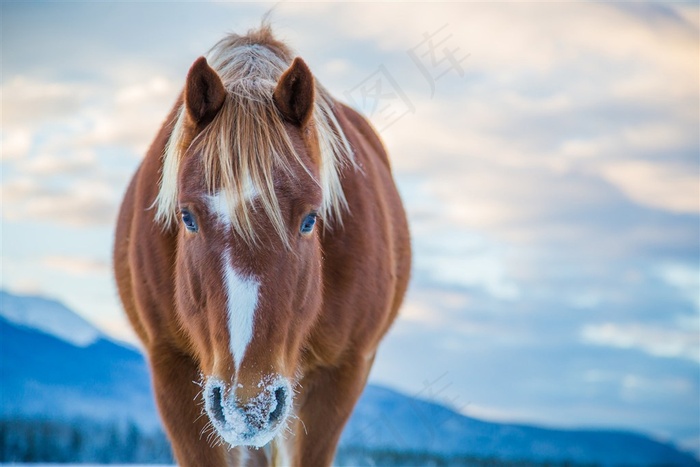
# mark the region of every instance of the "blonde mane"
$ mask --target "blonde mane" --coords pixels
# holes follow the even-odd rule
[[[206,55],[208,63],[218,74],[228,92],[225,102],[214,120],[190,144],[202,153],[206,185],[210,195],[217,191],[223,193],[230,215],[232,228],[249,244],[255,244],[256,238],[251,217],[250,193],[256,193],[256,200],[268,216],[281,239],[288,245],[288,235],[274,189],[272,169],[279,168],[291,173],[292,169],[287,155],[291,154],[296,161],[304,167],[285,129],[283,119],[273,102],[273,92],[280,77],[291,63],[293,55],[287,46],[273,38],[269,25],[242,36],[232,34],[219,41]],[[320,147],[320,180],[316,180],[322,190],[323,198],[319,213],[326,226],[341,222],[341,212],[348,207],[339,174],[345,164],[354,165],[351,148],[332,110],[334,105],[329,93],[317,82],[313,116]],[[172,226],[178,219],[178,173],[185,149],[182,142],[185,137],[185,106],[178,111],[172,133],[165,148],[159,192],[155,201],[155,219],[165,227]]]

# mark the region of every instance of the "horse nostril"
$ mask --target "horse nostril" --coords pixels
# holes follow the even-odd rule
[[[222,389],[219,387],[214,387],[211,392],[209,408],[211,413],[210,414],[215,420],[223,424],[225,423],[225,416],[223,410],[223,398]]]
[[[274,410],[270,413],[269,418],[269,422],[272,423],[278,420],[284,412],[286,404],[286,389],[282,386],[275,390],[274,394],[277,404]]]

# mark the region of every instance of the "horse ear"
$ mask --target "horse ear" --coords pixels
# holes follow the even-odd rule
[[[198,126],[202,127],[211,122],[223,105],[227,93],[219,76],[208,64],[204,56],[195,60],[188,73],[185,90],[185,103],[187,111],[190,116]]]
[[[274,101],[278,109],[285,118],[294,124],[301,126],[307,123],[312,114],[314,99],[314,79],[310,70],[304,61],[300,57],[296,57],[289,68],[283,73],[278,82],[273,95]]]

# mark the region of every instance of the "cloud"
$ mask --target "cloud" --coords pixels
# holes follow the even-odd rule
[[[82,150],[73,152],[64,156],[58,156],[44,153],[32,158],[26,158],[16,161],[15,167],[19,173],[25,174],[39,180],[59,176],[68,176],[83,177],[93,175],[99,171],[99,162],[95,156],[94,152],[86,150]]]
[[[690,303],[694,304],[696,309],[700,314],[700,269],[697,264],[690,266],[686,264],[678,263],[671,263],[658,266],[657,273],[665,282],[673,287],[681,293]]]
[[[672,6],[674,10],[690,27],[694,27],[696,30],[700,29],[700,17],[698,14],[697,5],[692,2],[685,3],[679,3]]]
[[[46,292],[45,291],[40,281],[32,278],[21,279],[12,281],[11,289],[15,292],[20,294],[33,295],[39,295]]]
[[[406,300],[406,303],[402,306],[399,319],[423,324],[433,326],[439,326],[443,324],[443,320],[439,312],[435,310],[435,307],[418,302],[414,300]]]
[[[97,274],[107,274],[109,271],[109,264],[103,261],[89,258],[82,258],[78,257],[53,255],[43,258],[41,262],[43,266],[59,271],[75,275],[81,276]]]
[[[399,174],[398,183],[408,210],[409,219],[413,220],[412,227],[414,258],[414,275],[425,283],[445,285],[479,289],[500,300],[513,300],[519,296],[518,287],[508,275],[504,257],[508,252],[508,247],[493,241],[467,228],[463,228],[451,221],[449,211],[462,203],[456,199],[447,204],[438,197],[441,193],[436,193],[431,182],[417,181],[415,175],[405,177]]]
[[[621,189],[630,199],[640,204],[654,208],[680,213],[700,213],[700,174],[696,165],[685,166],[639,161],[628,161],[605,164],[601,171],[604,178]]]
[[[585,325],[581,331],[581,337],[584,342],[597,345],[608,346],[627,349],[637,349],[654,356],[673,358],[683,358],[700,362],[700,337],[697,332],[697,328],[689,330],[682,330],[648,324],[637,323],[632,324],[609,323]]]
[[[97,319],[96,321],[100,329],[106,332],[110,337],[127,343],[139,349],[143,349],[143,344],[139,339],[131,326],[125,316],[121,316],[113,318],[109,318],[102,316]]]
[[[160,75],[123,76],[124,82],[109,82],[85,84],[79,81],[55,82],[24,78],[20,75],[12,78],[2,86],[3,112],[3,125],[13,129],[6,138],[14,156],[18,152],[15,148],[30,149],[27,141],[36,141],[38,134],[46,142],[36,147],[36,151],[55,152],[57,148],[91,150],[98,146],[108,145],[126,147],[138,153],[146,148],[174,102],[181,85]],[[32,154],[27,151],[22,155],[29,158]],[[21,137],[13,136],[17,131]]]
[[[28,128],[15,128],[11,133],[6,129],[3,122],[3,128],[0,132],[0,139],[2,146],[2,157],[3,161],[17,159],[25,155],[30,149],[32,141],[32,135]]]
[[[182,83],[170,80],[161,75],[133,77],[134,81],[119,85],[111,101],[100,109],[94,109],[84,115],[91,121],[91,131],[83,135],[77,135],[76,144],[86,147],[115,146],[122,146],[128,148],[138,157],[143,156],[160,126],[166,118],[170,109],[174,104],[181,87],[184,83],[184,75],[182,79]]]
[[[34,124],[63,117],[79,112],[89,98],[93,97],[96,90],[94,84],[47,81],[21,75],[10,75],[7,81],[0,86],[0,91],[3,107],[3,125],[9,124],[13,125]]]
[[[445,3],[426,9],[419,4],[404,4],[399,8],[391,4],[359,5],[346,4],[327,7],[308,11],[293,4],[281,5],[285,14],[306,17],[315,14],[324,18],[327,28],[342,32],[343,36],[359,40],[370,40],[384,50],[401,53],[421,42],[425,37],[446,24],[453,44],[470,53],[469,68],[475,71],[488,70],[491,79],[500,80],[498,85],[509,84],[533,73],[547,73],[562,69],[582,69],[585,78],[604,74],[609,77],[615,72],[614,83],[622,83],[638,76],[651,75],[656,86],[658,76],[671,77],[679,70],[687,71],[683,76],[676,75],[681,84],[673,92],[694,90],[694,50],[696,43],[695,30],[669,8],[640,5],[619,6],[604,4],[564,4],[522,2],[518,4]],[[625,75],[616,73],[621,63],[627,65],[651,63],[651,67],[627,68],[631,71]],[[606,85],[611,81],[594,81],[589,89]],[[654,28],[648,27],[647,17],[654,17]],[[601,62],[610,64],[613,68],[598,66]]]
[[[34,220],[71,226],[108,225],[114,222],[118,197],[166,115],[178,91],[178,86],[157,74],[144,80],[123,84],[66,82],[56,83],[15,76],[2,86],[3,104],[3,170],[9,175],[1,188],[5,202],[3,218],[13,221]]]
[[[330,15],[334,25],[356,40],[372,40],[386,51],[383,62],[414,105],[415,113],[403,117],[383,133],[397,170],[425,174],[454,199],[466,189],[473,192],[462,197],[459,215],[475,228],[507,223],[509,231],[535,219],[527,215],[531,210],[558,209],[572,197],[552,191],[547,198],[520,204],[521,196],[510,196],[523,179],[536,179],[542,188],[559,178],[558,189],[565,190],[564,184],[574,176],[583,196],[590,196],[603,182],[616,188],[634,204],[675,213],[698,213],[697,164],[691,156],[698,151],[697,41],[695,32],[672,8],[594,4],[526,4],[443,4],[427,12],[418,5],[407,5],[401,12],[389,4],[362,8],[352,5],[333,7],[340,13]],[[410,61],[407,51],[445,23],[448,44],[470,53],[464,80],[450,75],[437,82],[435,97],[430,99],[420,72]],[[518,168],[527,169],[508,178],[503,171]],[[293,16],[302,14],[295,5],[285,6]],[[476,190],[489,180],[492,190]],[[590,177],[588,185],[579,183],[582,176]],[[518,191],[537,192],[536,185]],[[363,29],[354,27],[362,17]],[[317,13],[327,18],[327,8]]]
[[[79,227],[112,225],[115,221],[118,202],[112,187],[103,183],[86,180],[73,182],[68,186],[48,186],[29,179],[18,179],[2,185],[3,207],[3,218],[14,222],[31,220],[46,223],[52,223]]]
[[[417,252],[414,268],[417,274],[422,274],[433,283],[480,289],[499,300],[511,301],[517,299],[520,295],[519,287],[508,275],[504,261],[505,252],[472,235],[468,232],[460,232],[453,229],[447,231],[438,231],[419,237],[414,241]]]

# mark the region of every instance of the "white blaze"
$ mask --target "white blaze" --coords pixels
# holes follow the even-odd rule
[[[228,204],[228,200],[224,192],[220,191],[213,195],[207,195],[206,199],[210,210],[216,217],[217,221],[224,227],[231,227],[231,210]]]
[[[232,266],[230,250],[226,249],[222,256],[224,284],[226,290],[230,348],[237,369],[239,368],[248,345],[252,337],[255,311],[258,303],[259,283],[252,277],[246,277],[237,272]]]
[[[233,268],[232,264],[231,251],[227,248],[222,255],[224,284],[227,298],[227,305],[230,345],[230,348],[237,370],[240,366],[246,349],[252,337],[255,312],[258,300],[259,282],[252,276],[244,276]],[[209,209],[215,216],[221,227],[228,230],[231,226],[231,206],[229,206],[229,200],[223,190],[211,195],[207,195],[206,199]],[[250,180],[246,179],[244,186],[244,201],[234,196],[234,203],[239,203],[249,201],[255,198],[258,194]]]
[[[212,195],[206,195],[206,199],[209,209],[216,217],[219,223],[225,227],[231,227],[231,214],[233,206],[229,205],[229,199],[223,191],[219,191]],[[250,202],[260,195],[255,188],[252,181],[248,179],[243,183],[244,188],[242,200],[235,192],[232,198],[233,205]]]

